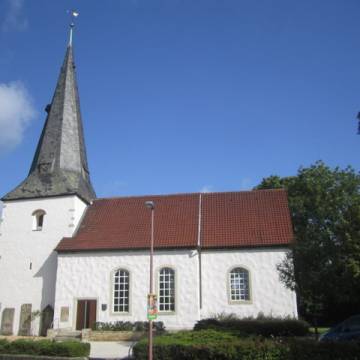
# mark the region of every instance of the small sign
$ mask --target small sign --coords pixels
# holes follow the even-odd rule
[[[157,298],[156,294],[148,294],[147,311],[147,317],[149,320],[153,320],[157,319],[158,310],[157,305]]]
[[[63,322],[68,322],[69,318],[69,307],[61,307],[60,314],[60,321]]]

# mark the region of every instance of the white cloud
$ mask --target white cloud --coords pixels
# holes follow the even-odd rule
[[[30,96],[24,85],[19,81],[7,83],[0,83],[0,151],[11,149],[17,145],[22,141],[25,128],[26,128],[30,121],[34,119],[36,113]]]
[[[7,0],[8,7],[2,26],[2,32],[17,31],[25,31],[28,27],[28,21],[23,11],[24,0]]]
[[[208,193],[213,192],[213,186],[211,185],[205,185],[201,188],[200,192],[203,193]]]

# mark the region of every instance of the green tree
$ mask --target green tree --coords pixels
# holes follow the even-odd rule
[[[271,176],[263,180],[257,189],[281,188],[287,189],[295,238],[292,248],[285,259],[278,267],[280,277],[286,286],[297,291],[301,314],[309,319],[319,316],[324,320],[335,321],[355,312],[360,312],[359,296],[360,292],[360,175],[350,167],[343,170],[337,168],[331,169],[320,161],[308,168],[300,168],[296,176],[283,178],[276,176]]]

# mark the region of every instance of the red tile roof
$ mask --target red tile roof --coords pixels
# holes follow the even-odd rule
[[[79,251],[148,249],[150,243],[151,211],[145,207],[145,201],[151,200],[155,202],[154,223],[154,230],[155,248],[196,248],[198,243],[199,218],[200,196],[201,198],[201,229],[200,234],[202,248],[234,248],[243,247],[288,245],[292,240],[293,236],[286,191],[282,190],[257,190],[255,191],[218,193],[162,195],[101,199],[97,199],[89,206],[76,234],[71,238],[64,238],[55,249],[59,252]]]

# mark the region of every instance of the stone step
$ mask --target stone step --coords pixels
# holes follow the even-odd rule
[[[58,330],[57,333],[57,335],[64,336],[62,335],[73,337],[81,337],[81,331],[65,330]]]
[[[58,342],[65,341],[76,341],[80,342],[81,340],[81,338],[80,337],[76,337],[62,336],[57,336],[53,339],[56,341],[60,341]]]
[[[54,338],[56,341],[60,341],[71,340],[81,341],[82,335],[81,331],[77,331],[69,330],[63,329],[65,330],[57,330],[55,335]]]

